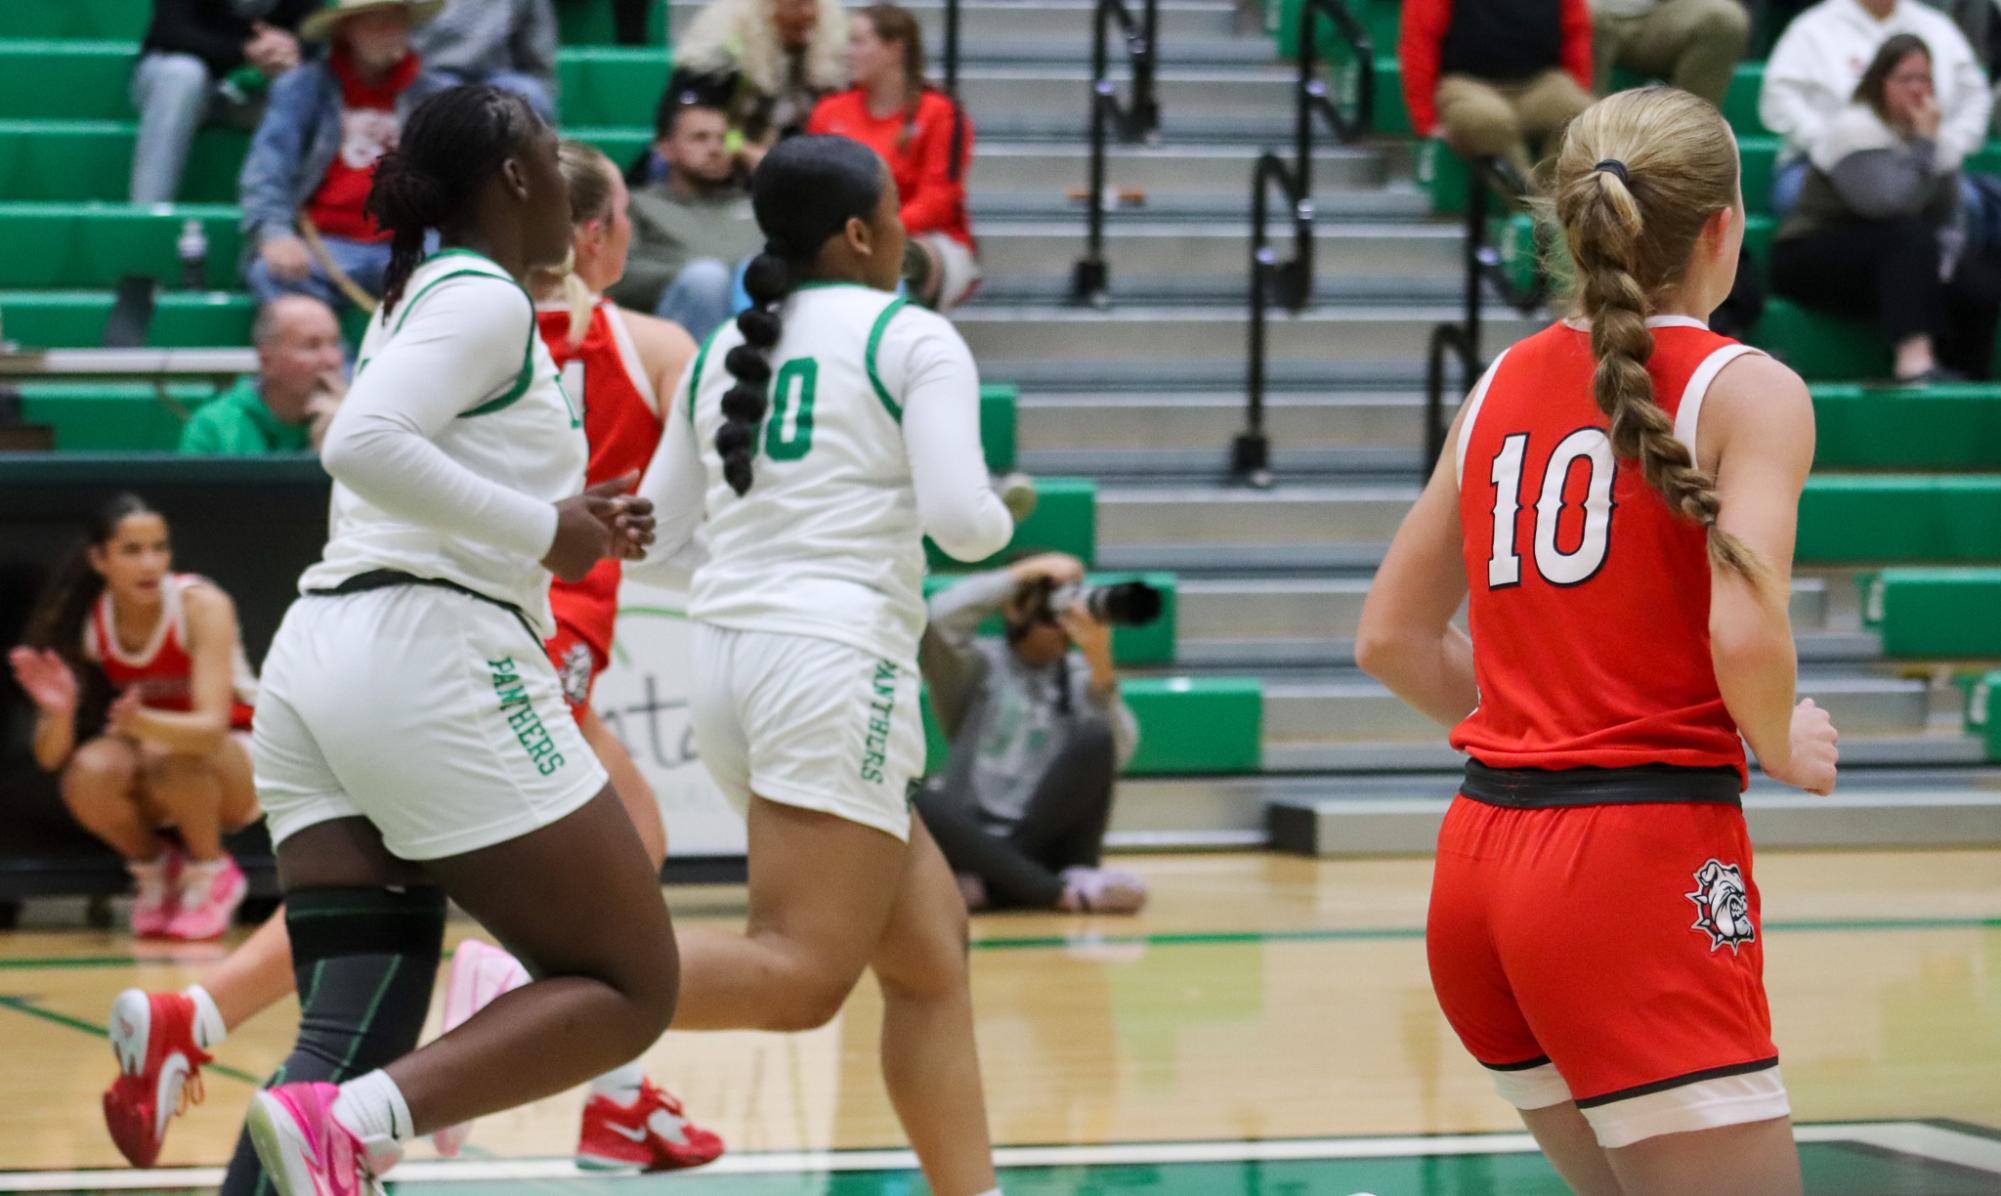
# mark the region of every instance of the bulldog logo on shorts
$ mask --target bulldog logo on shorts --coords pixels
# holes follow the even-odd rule
[[[1697,907],[1698,915],[1691,928],[1709,934],[1712,953],[1727,944],[1737,954],[1740,944],[1755,941],[1756,933],[1749,914],[1747,892],[1741,870],[1736,864],[1726,865],[1712,858],[1694,874],[1696,890],[1683,895]]]
[[[559,679],[567,700],[574,705],[581,705],[587,702],[590,695],[593,659],[588,645],[578,642],[570,645],[563,652],[559,670]]]

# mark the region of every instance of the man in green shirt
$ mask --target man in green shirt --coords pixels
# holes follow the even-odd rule
[[[633,240],[625,277],[609,291],[619,304],[676,322],[699,341],[733,314],[735,280],[740,264],[761,249],[764,241],[728,144],[729,122],[724,111],[670,92],[659,112],[655,150],[670,167],[666,180],[631,194]]]
[[[288,294],[266,305],[258,316],[252,334],[259,357],[259,372],[203,405],[184,426],[178,448],[183,455],[248,456],[316,451],[346,386],[342,374],[343,354],[338,323],[331,309],[317,297]]]

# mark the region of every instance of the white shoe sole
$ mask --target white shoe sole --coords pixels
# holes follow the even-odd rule
[[[109,1024],[109,1040],[121,1072],[124,1076],[138,1076],[143,1069],[150,1045],[150,1002],[146,993],[136,988],[122,991],[113,1002]]]
[[[260,1091],[253,1099],[246,1116],[245,1126],[267,1177],[281,1196],[316,1196],[316,1187],[309,1167],[305,1162],[304,1144],[299,1141],[290,1115],[281,1103],[266,1093]]]

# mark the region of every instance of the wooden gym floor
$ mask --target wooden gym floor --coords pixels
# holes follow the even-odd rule
[[[1128,856],[1153,882],[1156,906],[1137,920],[1008,915],[975,920],[974,974],[991,1114],[1010,1196],[1076,1194],[1556,1194],[1563,1190],[1441,1020],[1428,989],[1421,938],[1428,860],[1312,861],[1264,855]],[[1813,1193],[1846,1195],[2001,1193],[2001,851],[1769,853],[1759,858],[1773,1012]],[[462,1160],[435,1163],[424,1146],[395,1174],[403,1191],[453,1184],[452,1196],[518,1196],[599,1185],[729,1196],[847,1196],[921,1192],[875,1072],[879,1001],[866,981],[844,1015],[827,1029],[802,1036],[669,1034],[648,1057],[649,1070],[730,1143],[732,1154],[702,1173],[614,1180],[577,1177],[569,1165],[579,1099],[572,1094],[481,1122]],[[0,937],[0,1192],[212,1189],[232,1144],[248,1091],[283,1055],[295,1023],[290,1003],[238,1030],[207,1073],[207,1101],[175,1124],[158,1172],[126,1171],[101,1126],[97,1096],[114,1069],[100,1029],[113,994],[129,985],[171,989],[194,981],[222,949],[138,946],[118,934],[28,929]],[[678,917],[729,922],[741,916],[740,889],[670,889]],[[1587,910],[1551,910],[1553,933],[1618,933]]]

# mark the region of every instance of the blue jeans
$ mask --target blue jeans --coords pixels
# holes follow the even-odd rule
[[[699,343],[737,311],[735,293],[739,269],[719,259],[697,258],[687,262],[664,292],[656,308],[656,314],[679,325]]]
[[[307,277],[297,282],[289,282],[274,277],[261,257],[253,257],[246,274],[247,283],[262,304],[284,295],[299,293],[315,296],[339,312],[352,306],[326,274],[316,258]],[[356,283],[373,295],[381,295],[391,252],[390,242],[366,243],[331,237],[322,237],[330,258]]]
[[[226,100],[203,60],[183,53],[151,52],[140,58],[133,75],[130,97],[140,117],[130,185],[130,200],[135,204],[172,203],[177,197],[190,149],[199,129],[211,120],[251,128],[262,108],[262,97],[250,102]]]
[[[480,78],[446,72],[452,78],[461,83],[483,83],[520,96],[546,121],[554,125],[557,119],[555,103],[548,82],[535,76],[511,71],[502,71]]]

